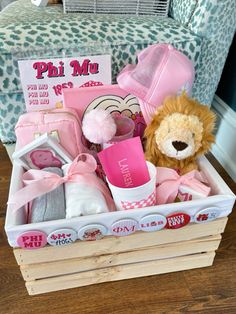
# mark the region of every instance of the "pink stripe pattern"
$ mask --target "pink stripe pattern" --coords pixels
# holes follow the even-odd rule
[[[150,206],[154,206],[156,203],[156,193],[154,192],[150,194],[147,199],[143,199],[139,201],[132,202],[128,201],[121,201],[122,207],[122,208],[126,210],[138,208],[142,208]]]

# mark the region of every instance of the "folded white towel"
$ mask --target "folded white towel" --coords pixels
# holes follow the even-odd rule
[[[84,215],[97,214],[99,213],[108,212],[108,208],[104,197],[101,191],[97,188],[88,184],[84,183],[70,182],[66,182],[65,185],[66,212],[66,218],[71,218],[80,216]],[[64,175],[65,176],[71,164],[67,164],[62,167]],[[95,172],[93,175],[96,176]]]

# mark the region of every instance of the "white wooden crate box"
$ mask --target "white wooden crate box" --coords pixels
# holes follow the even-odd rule
[[[113,212],[70,219],[64,219],[40,223],[26,224],[26,216],[23,209],[13,214],[8,207],[5,228],[9,243],[14,249],[14,253],[26,283],[29,294],[35,294],[81,286],[102,282],[145,276],[211,265],[214,259],[215,251],[218,247],[227,221],[227,217],[232,210],[234,204],[235,196],[204,156],[199,161],[199,166],[204,172],[212,188],[213,195],[200,200],[162,205],[133,210]],[[59,247],[46,245],[45,247],[35,250],[28,250],[17,248],[17,238],[24,232],[37,230],[42,231],[47,235],[56,230],[64,228],[72,229],[79,233],[84,227],[95,224],[103,225],[106,230],[106,236],[98,241],[82,241],[78,240],[71,244]],[[140,231],[142,218],[152,214],[159,214],[166,217],[174,213],[185,213],[191,216],[191,222],[186,226],[177,230],[164,229],[153,232]],[[118,233],[114,232],[113,228],[114,222],[129,219],[136,222],[135,228],[127,229],[132,234],[125,237],[118,237]],[[196,214],[207,208],[212,208],[218,212],[218,217],[215,221],[195,223]],[[10,194],[21,188],[21,177],[24,170],[19,166],[14,164],[10,190]]]
[[[166,216],[178,212],[185,213],[191,216],[191,222],[194,222],[194,216],[201,210],[212,207],[219,209],[219,218],[228,216],[232,210],[235,198],[235,196],[204,156],[199,161],[200,168],[203,170],[212,188],[213,196],[210,196],[203,199],[184,202],[179,203],[175,203],[130,210],[105,213],[97,215],[92,215],[69,219],[63,219],[38,223],[26,224],[26,220],[27,218],[24,210],[19,210],[15,213],[12,213],[8,207],[7,212],[5,228],[7,234],[9,243],[13,247],[18,247],[16,240],[20,234],[26,231],[35,230],[39,230],[49,234],[55,230],[63,228],[70,228],[78,231],[83,227],[90,224],[102,224],[107,230],[107,235],[112,235],[112,225],[117,221],[123,219],[134,219],[138,224],[142,217],[151,214],[159,214]],[[22,184],[20,179],[23,173],[23,168],[15,164],[13,168],[10,190],[10,194],[15,192],[21,188]],[[137,226],[135,231],[139,231],[139,226]]]

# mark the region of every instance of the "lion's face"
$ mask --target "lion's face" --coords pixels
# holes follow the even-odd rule
[[[158,149],[165,155],[176,159],[181,160],[194,155],[198,151],[202,144],[201,144],[203,133],[203,124],[196,115],[188,115],[180,113],[174,113],[167,116],[163,119],[158,127],[155,132],[155,139]]]
[[[145,130],[146,145],[145,146],[145,155],[147,160],[148,160],[157,166],[178,169],[182,175],[183,174],[198,168],[196,158],[206,153],[214,142],[214,136],[213,132],[215,120],[215,114],[206,106],[201,104],[197,101],[188,97],[184,92],[182,95],[174,97],[170,97],[165,100],[162,107],[159,107],[154,115],[152,120]]]

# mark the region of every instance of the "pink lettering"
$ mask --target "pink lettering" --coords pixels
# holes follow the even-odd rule
[[[151,221],[153,222],[148,223],[150,222],[144,223],[146,224],[141,224],[141,228],[147,228],[154,227],[158,225],[163,224],[163,222],[155,221]]]
[[[45,91],[41,92],[39,92],[39,97],[49,97],[49,93]]]
[[[38,86],[39,90],[48,90],[48,85],[46,84],[39,84]]]
[[[42,79],[44,78],[43,74],[47,72],[47,76],[50,78],[51,77],[63,77],[64,75],[64,64],[61,60],[58,67],[52,64],[54,63],[50,62],[46,63],[44,62],[37,62],[33,64],[33,68],[37,71],[36,76],[37,79]]]
[[[130,227],[124,226],[124,231],[128,232],[133,231],[135,231],[135,226],[134,225]]]
[[[22,238],[23,242],[30,240],[29,239],[29,237],[27,236],[23,236]]]
[[[208,214],[199,214],[197,218],[197,221],[207,221],[208,219]]]
[[[99,73],[98,68],[99,64],[98,66],[98,63],[93,63],[89,64],[89,70],[91,74],[95,74]]]
[[[64,71],[64,64],[61,60],[59,63],[58,72],[58,76],[61,77],[65,76]]]
[[[151,222],[150,224],[152,227],[157,225],[157,222],[155,221]]]
[[[30,240],[31,242],[36,241],[42,241],[42,236],[41,235],[37,236],[38,235],[34,236],[30,236]]]
[[[48,105],[49,103],[49,99],[41,99],[40,102],[41,105]]]
[[[24,243],[24,247],[26,248],[30,247],[31,249],[33,247],[33,243],[31,242],[27,243]]]
[[[133,182],[132,179],[128,165],[128,164],[124,163],[128,160],[126,158],[121,160],[118,163],[120,167],[121,173],[122,173],[125,186],[126,187],[131,187],[133,186]]]
[[[37,90],[37,85],[33,84],[31,85],[27,85],[27,89],[30,90]]]
[[[29,94],[28,92],[28,97],[31,98],[37,98],[38,97],[38,93],[36,92],[30,92]]]
[[[30,105],[38,105],[39,103],[39,101],[35,99],[31,100],[29,102]]]
[[[121,227],[115,227],[117,228],[113,228],[113,232],[118,233],[119,233],[123,232],[123,228]]]
[[[34,242],[34,247],[41,247],[41,244],[43,243],[39,242]]]
[[[51,77],[57,77],[59,76],[57,67],[52,64],[54,63],[50,62],[46,65],[48,65],[48,75],[46,75],[50,78]]]
[[[170,226],[173,226],[182,224],[184,221],[184,217],[182,214],[181,216],[177,216],[169,218],[168,217],[168,222]]]
[[[74,60],[70,62],[70,65],[73,69],[72,76],[82,76],[89,75],[89,65],[90,61],[89,59],[85,59],[82,64],[81,66],[78,60]]]
[[[38,79],[42,79],[44,78],[42,74],[46,72],[48,68],[47,63],[43,62],[37,62],[33,64],[33,68],[37,70],[36,78]]]

